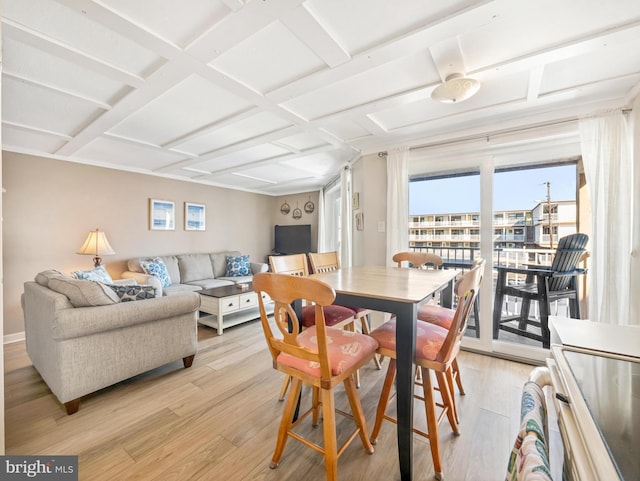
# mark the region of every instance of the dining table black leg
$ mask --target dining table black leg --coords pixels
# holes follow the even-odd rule
[[[414,366],[416,327],[417,305],[410,303],[400,303],[395,311],[396,319],[397,385],[397,434],[399,457],[399,464],[402,481],[410,481],[412,477],[413,431],[412,432],[413,416]]]

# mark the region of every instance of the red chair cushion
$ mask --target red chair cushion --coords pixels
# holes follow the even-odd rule
[[[424,304],[419,307],[418,314],[418,318],[419,320],[437,325],[446,329],[450,328],[455,315],[455,311],[451,309],[436,305],[430,304]]]
[[[374,353],[378,347],[377,341],[369,336],[338,328],[328,327],[326,331],[327,335],[327,345],[332,376],[338,375],[357,365],[365,358]],[[280,353],[277,358],[278,363],[292,367],[315,377],[321,377],[320,363],[302,359],[286,353]],[[317,345],[316,326],[312,326],[300,333],[297,338],[300,345],[317,352]]]
[[[416,359],[435,360],[441,348],[448,333],[448,330],[436,325],[418,320],[416,328]],[[378,343],[381,348],[391,351],[396,351],[396,318],[394,317],[371,332],[370,334]]]
[[[325,326],[333,326],[351,317],[354,317],[354,311],[346,307],[335,305],[330,305],[323,308],[325,319]],[[310,305],[302,307],[302,326],[308,328],[315,325],[315,306]]]

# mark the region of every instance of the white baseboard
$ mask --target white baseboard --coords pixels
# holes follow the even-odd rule
[[[26,340],[25,339],[25,331],[17,333],[6,335],[4,335],[3,344],[7,344],[22,341]]]

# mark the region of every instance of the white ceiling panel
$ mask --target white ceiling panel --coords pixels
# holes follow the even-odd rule
[[[524,0],[268,0],[2,0],[3,69],[2,84],[3,149],[102,165],[274,195],[286,195],[319,189],[361,155],[397,147],[445,142],[512,129],[522,130],[543,124],[555,126],[604,109],[631,108],[640,88],[640,3],[636,0],[540,0],[532,3]],[[430,94],[450,72],[461,71],[482,83],[479,93],[464,102],[445,104],[434,101]]]
[[[3,40],[3,74],[24,79],[83,98],[89,101],[108,105],[125,94],[130,89],[121,83],[110,79],[96,73],[89,69],[20,42],[8,37]]]
[[[366,103],[370,102],[439,81],[439,76],[427,51],[426,50],[417,54],[407,56],[336,83],[314,91],[285,103],[286,108],[307,119],[314,119]]]
[[[328,26],[330,30],[350,53],[354,54],[373,47],[379,44],[393,39],[445,16],[451,12],[473,3],[467,0],[443,0],[426,2],[422,0],[404,0],[391,2],[387,0],[351,0],[347,2],[340,0],[312,0],[305,2],[310,10],[322,24]]]
[[[52,154],[66,142],[60,137],[39,132],[26,130],[9,125],[3,124],[2,129],[2,139],[4,144],[8,146],[13,146],[25,151],[34,152],[40,151]],[[29,148],[24,148],[24,146],[29,146]]]
[[[192,166],[197,168],[213,172],[230,168],[235,168],[265,159],[270,159],[279,157],[291,153],[285,149],[272,144],[263,144],[258,146],[235,152],[208,160],[196,163]]]
[[[73,135],[83,126],[95,118],[103,111],[91,104],[56,91],[9,77],[4,77],[2,84],[2,105],[3,119],[18,124],[31,126],[35,129],[42,130],[68,135]]]
[[[88,161],[110,163],[131,168],[153,171],[174,163],[181,161],[185,157],[178,154],[167,152],[160,152],[156,150],[117,140],[104,138],[97,138],[79,151],[71,157],[75,160],[85,159]]]
[[[245,109],[250,106],[246,101],[230,93],[199,76],[192,75],[158,97],[111,129],[110,133],[124,137],[136,139],[158,145],[163,145],[203,127]]]
[[[279,86],[320,69],[325,66],[324,62],[299,40],[280,22],[273,22],[268,26],[218,57],[210,65],[240,82],[261,93],[265,93]]]
[[[307,150],[325,145],[327,145],[324,140],[316,136],[306,133],[303,133],[281,138],[277,143],[288,146],[296,150],[301,151]]]
[[[230,13],[229,9],[223,2],[214,0],[182,0],[178,2],[174,0],[103,0],[102,3],[122,16],[129,19],[147,30],[168,41],[184,48],[198,36],[205,32],[210,26],[217,23]]]
[[[192,153],[200,155],[223,147],[232,145],[242,141],[251,139],[265,133],[272,132],[287,127],[291,124],[282,118],[267,112],[264,112],[233,123],[215,130],[208,134],[197,137],[183,143],[179,143],[175,146],[178,150]]]
[[[84,15],[82,10],[75,10],[57,2],[49,0],[15,0],[3,2],[2,7],[2,17],[25,26],[36,33],[44,35],[67,46],[73,47],[79,51],[102,60],[121,69],[144,77],[159,65],[161,59],[158,55],[100,24],[89,19]]]

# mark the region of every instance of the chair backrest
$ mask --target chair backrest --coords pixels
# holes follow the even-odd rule
[[[296,276],[309,276],[306,254],[292,254],[294,255],[272,256],[269,257],[269,262],[272,273],[286,274]]]
[[[588,242],[588,236],[581,233],[577,233],[563,237],[559,239],[555,255],[550,269],[555,272],[560,273],[574,272],[577,269],[580,261],[586,251],[586,246]],[[572,276],[559,276],[551,278],[549,285],[549,291],[560,291],[568,288],[572,280]]]
[[[468,323],[484,272],[486,263],[485,259],[478,259],[473,268],[460,276],[456,282],[454,289],[458,302],[454,317],[446,338],[436,358],[440,362],[450,362],[456,354],[459,349],[460,344]]]
[[[436,269],[442,265],[443,261],[441,257],[434,253],[409,251],[397,253],[392,258],[394,262],[396,262],[398,267],[402,267],[406,265],[409,267],[426,269],[430,265]]]
[[[340,269],[340,264],[338,254],[335,250],[331,252],[319,253],[309,253],[308,255],[311,266],[311,273],[320,273],[334,271]]]
[[[328,354],[324,312],[321,307],[331,305],[335,299],[335,292],[331,286],[313,278],[271,273],[260,273],[253,276],[253,288],[258,295],[261,321],[266,340],[276,367],[277,358],[280,353],[286,353],[295,357],[320,364],[321,379],[330,379],[331,373]],[[292,305],[293,301],[307,299],[313,301],[315,305],[315,325],[318,351],[313,351],[300,345],[297,339],[301,331],[301,325]],[[274,303],[273,317],[280,335],[274,335],[264,304],[264,301],[260,293],[265,292]]]

